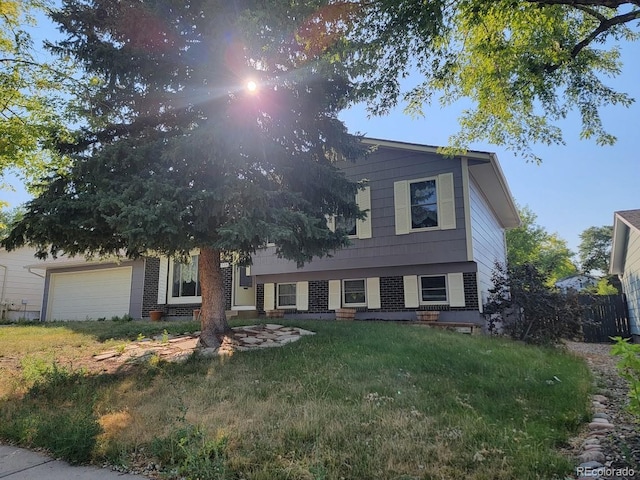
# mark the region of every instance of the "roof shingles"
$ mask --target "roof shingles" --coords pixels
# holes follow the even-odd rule
[[[640,209],[636,209],[634,210],[630,210],[620,211],[614,212],[619,216],[627,223],[631,226],[640,231]]]

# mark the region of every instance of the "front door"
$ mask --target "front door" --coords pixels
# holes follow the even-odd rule
[[[255,309],[255,288],[253,284],[253,280],[250,274],[250,267],[244,267],[234,266],[233,271],[233,304],[232,309],[238,310]]]

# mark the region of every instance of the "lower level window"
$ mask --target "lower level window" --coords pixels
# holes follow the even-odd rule
[[[446,275],[440,275],[438,276],[424,276],[420,277],[421,301],[425,303],[434,302],[442,303],[447,302]]]
[[[356,280],[343,280],[343,304],[346,306],[366,306],[366,294],[365,279],[358,279]]]
[[[198,255],[193,255],[189,263],[184,263],[174,262],[173,267],[172,297],[197,297],[201,296],[201,292],[198,271]]]
[[[286,284],[277,284],[277,308],[296,308],[296,283],[288,283]]]

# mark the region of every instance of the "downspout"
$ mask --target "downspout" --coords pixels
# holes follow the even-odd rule
[[[46,273],[43,275],[36,272],[32,271],[32,268],[39,268],[37,267],[25,267],[23,268],[27,268],[28,272],[41,278],[46,279]],[[40,316],[42,316],[42,312],[44,311],[44,296],[43,294],[42,304],[41,302],[40,309]],[[40,321],[44,321],[44,319],[40,317]],[[26,305],[25,308],[26,310]]]
[[[8,267],[4,265],[0,265],[0,267],[4,269],[2,288],[2,290],[0,296],[0,318],[4,319],[5,315],[5,300],[6,284],[8,269]]]
[[[36,272],[32,271],[32,268],[36,268],[34,267],[29,267],[27,268],[29,273],[33,274],[42,278],[45,278],[45,275],[40,274]]]

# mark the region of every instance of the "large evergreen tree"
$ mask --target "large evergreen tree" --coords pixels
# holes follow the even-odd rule
[[[353,159],[366,153],[358,138],[350,135],[337,117],[350,85],[318,62],[297,33],[297,18],[306,18],[313,6],[308,3],[294,11],[285,3],[269,6],[254,0],[65,0],[61,10],[53,15],[65,38],[51,48],[58,54],[72,57],[83,67],[93,91],[82,103],[85,122],[75,141],[59,145],[61,152],[74,157],[72,169],[56,171],[44,181],[42,194],[27,204],[25,215],[3,243],[8,249],[29,243],[37,248],[39,257],[64,253],[97,255],[120,254],[132,257],[153,253],[184,257],[199,247],[199,270],[202,293],[202,345],[218,346],[218,335],[227,329],[220,262],[225,255],[240,263],[268,242],[276,243],[278,255],[303,263],[347,244],[344,232],[331,232],[326,225],[327,215],[362,216],[354,201],[358,186],[347,180],[334,164],[335,160]],[[254,93],[244,87],[249,77],[259,86]]]

